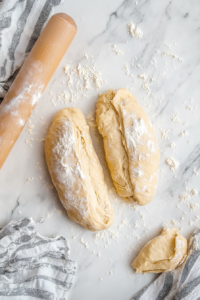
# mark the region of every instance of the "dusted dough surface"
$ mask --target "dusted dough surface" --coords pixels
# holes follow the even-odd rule
[[[125,201],[132,202],[136,201],[140,205],[146,205],[151,201],[156,191],[158,180],[158,173],[160,157],[159,150],[152,125],[147,115],[130,92],[125,89],[120,89],[116,90],[109,90],[98,99],[96,112],[98,129],[103,138],[105,152],[106,158],[113,182],[119,195],[123,197]]]
[[[72,220],[80,224],[87,229],[93,231],[106,229],[113,223],[113,210],[110,202],[102,168],[93,146],[88,127],[84,116],[80,110],[76,108],[65,108],[58,112],[55,116],[45,141],[45,152],[47,165],[53,182],[57,190],[59,197],[69,216]]]
[[[182,264],[185,260],[187,256],[187,240],[183,236],[179,234],[177,229],[171,228],[173,229],[163,229],[160,235],[147,243],[142,249],[139,254],[132,263],[132,267],[136,269],[136,273],[159,273],[172,270]]]

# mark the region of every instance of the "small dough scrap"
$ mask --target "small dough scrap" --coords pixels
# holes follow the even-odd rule
[[[87,229],[92,231],[103,230],[109,227],[113,221],[113,209],[108,194],[108,190],[106,185],[102,168],[96,153],[90,136],[89,129],[84,116],[80,110],[76,108],[65,108],[58,112],[55,116],[45,141],[45,152],[47,165],[53,182],[57,190],[59,197],[69,216],[72,220],[80,224]]]
[[[169,229],[164,228],[159,236],[153,239],[146,244],[142,249],[139,254],[132,263],[132,267],[136,269],[136,273],[159,273],[169,271],[174,269],[180,265],[184,262],[187,256],[187,241],[182,235],[178,234],[178,229],[173,228]]]
[[[160,157],[159,150],[154,131],[151,123],[146,113],[140,106],[137,101],[129,91],[125,89],[114,90],[110,89],[105,94],[101,95],[97,102],[97,108],[96,112],[98,129],[103,138],[105,152],[106,158],[113,182],[119,195],[123,197],[126,202],[136,202],[140,205],[146,205],[152,200],[156,190],[158,181],[158,173]]]

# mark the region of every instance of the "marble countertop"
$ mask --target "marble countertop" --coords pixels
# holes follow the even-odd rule
[[[178,227],[184,236],[188,238],[193,230],[200,225],[200,209],[198,205],[200,201],[199,187],[200,177],[200,119],[199,115],[200,107],[200,5],[198,0],[156,1],[103,0],[99,1],[85,0],[68,0],[56,8],[55,12],[65,12],[74,18],[77,24],[78,32],[72,44],[55,73],[32,115],[0,172],[0,228],[11,220],[32,216],[37,223],[42,217],[45,222],[37,224],[37,229],[41,234],[49,236],[64,235],[71,245],[71,258],[78,262],[77,276],[69,297],[74,300],[85,299],[102,299],[129,300],[137,292],[156,277],[154,274],[136,275],[130,265],[140,248],[151,238],[156,236],[164,226]],[[144,207],[133,207],[127,204],[114,192],[109,172],[106,165],[101,140],[95,127],[91,127],[91,133],[97,153],[103,166],[113,205],[115,218],[113,225],[100,236],[86,230],[71,221],[59,201],[56,191],[53,187],[45,162],[44,151],[44,140],[54,114],[67,105],[79,107],[87,117],[89,113],[94,111],[98,95],[110,88],[115,88],[126,87],[131,91],[148,114],[154,126],[161,153],[160,176],[156,196],[150,204]],[[69,89],[66,83],[67,77],[62,68],[67,64],[74,67],[79,64],[87,66],[94,64],[104,80],[99,90],[92,86],[90,90],[78,92],[75,102],[66,99],[63,103],[57,95],[65,91],[69,96]],[[144,33],[140,38],[130,36],[126,26],[131,21]],[[179,166],[176,170],[172,171],[166,163],[167,158],[173,158]]]

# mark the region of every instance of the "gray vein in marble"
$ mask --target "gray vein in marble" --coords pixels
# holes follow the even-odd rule
[[[20,196],[19,195],[16,201],[16,204],[12,210],[11,211],[11,218],[15,212],[16,209],[18,209],[16,208],[20,206],[20,204],[19,200]]]
[[[109,18],[107,22],[106,21],[105,29],[100,33],[90,40],[89,45],[91,45],[100,37],[106,33],[108,33],[109,29],[109,28],[113,22],[114,19],[120,18],[124,19],[123,14],[124,7],[128,6],[132,6],[127,4],[131,3],[134,8],[133,3],[133,1],[131,0],[124,0],[120,6],[112,13],[109,16]],[[143,21],[141,20],[138,22],[136,22],[136,26],[137,25]],[[131,13],[128,15],[133,15],[133,13]],[[120,11],[121,9],[122,11],[122,12]],[[113,19],[113,16],[115,18]]]
[[[171,18],[170,13],[169,15],[169,10],[171,7],[171,0],[170,2],[165,9],[165,14],[167,17],[169,21]]]
[[[180,189],[183,185],[186,182],[190,179],[192,175],[193,169],[195,167],[197,171],[200,169],[200,144],[198,144],[195,148],[189,155],[181,165],[181,166],[178,173],[177,172],[177,177],[176,179],[172,178],[171,183],[170,181],[169,185],[166,190],[163,191],[162,194],[166,194],[167,195],[168,193],[173,197],[176,191]]]

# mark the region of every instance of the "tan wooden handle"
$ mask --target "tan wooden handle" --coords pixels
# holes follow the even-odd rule
[[[76,33],[77,29],[75,22],[71,17],[63,13],[59,13],[54,15],[53,15],[42,32],[24,63],[13,83],[0,106],[0,168],[1,168],[10,152],[18,137],[36,105],[39,98],[44,90],[73,39]]]

